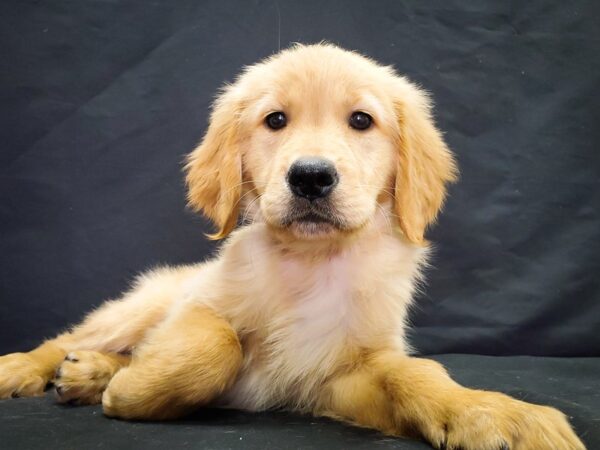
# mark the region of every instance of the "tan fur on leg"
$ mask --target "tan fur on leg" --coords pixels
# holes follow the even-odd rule
[[[43,395],[45,387],[52,377],[57,366],[63,359],[66,353],[64,349],[60,344],[60,339],[47,341],[31,352],[25,353],[16,353],[10,354],[0,357],[0,398],[39,396]]]
[[[436,362],[424,359],[407,357],[394,352],[380,352],[367,360],[360,370],[334,378],[326,385],[322,393],[315,413],[339,419],[394,435],[411,435],[415,432],[420,434],[436,448],[472,450],[498,450],[504,448],[515,450],[583,450],[584,446],[571,429],[564,415],[554,408],[526,403],[500,393],[469,389],[459,385],[450,378],[444,368]]]
[[[181,286],[184,279],[197,271],[199,266],[183,266],[177,267],[156,269],[140,276],[135,283],[133,289],[124,295],[122,299],[107,302],[88,315],[82,323],[72,329],[71,338],[74,344],[67,351],[78,350],[93,350],[105,352],[119,352],[128,351],[140,341],[152,327],[164,320],[174,302],[182,297]]]
[[[104,303],[101,307],[87,316],[85,320],[71,331],[46,342],[34,350],[26,353],[14,353],[0,357],[0,398],[39,396],[43,395],[44,388],[51,379],[67,353],[76,350],[94,350],[104,352],[117,352],[129,350],[142,339],[149,330],[165,317],[174,300],[180,297],[177,287],[185,277],[197,270],[193,265],[184,267],[155,270],[140,277],[132,290],[121,299]]]
[[[334,378],[324,386],[314,412],[319,416],[324,416],[351,423],[358,426],[375,429],[390,435],[400,435],[397,425],[393,418],[392,406],[391,401],[371,368],[364,366],[358,369]]]
[[[130,366],[118,372],[104,393],[102,401],[105,414],[122,418],[151,419],[162,419],[178,417],[196,407],[208,404],[232,384],[241,364],[242,359],[241,346],[235,333],[228,323],[206,307],[194,305],[187,305],[155,329],[135,352]]]

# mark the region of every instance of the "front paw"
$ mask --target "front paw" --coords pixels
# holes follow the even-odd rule
[[[0,357],[0,399],[9,398],[39,396],[43,395],[45,387],[49,379],[47,372],[33,357],[26,353],[14,353]]]
[[[97,404],[101,403],[102,394],[116,372],[128,362],[128,358],[124,356],[93,351],[75,351],[69,353],[56,371],[54,380],[55,392],[58,402],[79,405]]]
[[[478,391],[465,391],[456,396],[442,416],[423,426],[424,434],[436,448],[472,450],[585,450],[585,446],[574,433],[564,414],[554,408],[526,403],[499,393]]]

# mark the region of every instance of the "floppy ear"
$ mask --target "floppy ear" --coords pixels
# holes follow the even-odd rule
[[[238,133],[238,120],[242,103],[236,99],[233,88],[227,88],[217,99],[214,104],[209,127],[200,145],[188,156],[185,168],[188,191],[188,204],[194,209],[202,212],[216,225],[217,229],[215,233],[207,235],[210,239],[220,239],[226,237],[235,226],[238,218],[242,176],[241,154],[239,150]]]
[[[395,209],[400,221],[400,226],[404,234],[409,241],[420,244],[424,242],[424,234],[427,226],[434,221],[445,200],[447,183],[457,180],[458,171],[453,156],[436,127],[431,112],[431,104],[426,93],[403,78],[398,78],[396,88],[395,106],[400,127],[398,163],[395,184]]]

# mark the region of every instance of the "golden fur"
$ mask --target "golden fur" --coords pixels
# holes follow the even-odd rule
[[[229,236],[216,259],[197,265],[155,270],[140,277],[131,291],[91,313],[83,323],[30,352],[0,357],[0,397],[42,395],[45,384],[54,377],[59,402],[102,403],[106,414],[120,418],[161,419],[177,417],[196,407],[210,404],[256,411],[278,407],[330,417],[398,436],[421,436],[438,449],[491,450],[507,445],[513,450],[584,449],[563,415],[552,408],[525,403],[499,393],[472,390],[456,384],[438,363],[409,356],[404,331],[407,310],[427,256],[426,227],[434,221],[446,196],[446,185],[458,176],[454,160],[432,118],[430,101],[424,91],[391,70],[355,53],[325,44],[294,47],[245,70],[235,83],[225,88],[216,101],[207,133],[186,164],[189,204],[204,213],[216,225],[215,240]],[[340,181],[330,196],[338,226],[286,223],[291,193],[284,179],[291,163],[304,155],[325,156],[336,165]],[[370,113],[375,125],[362,132],[348,126],[348,116],[356,110]],[[285,111],[289,125],[275,132],[264,125],[265,116],[274,111]],[[245,225],[232,231],[240,218]]]

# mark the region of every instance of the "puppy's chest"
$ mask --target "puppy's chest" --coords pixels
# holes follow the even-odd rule
[[[285,294],[277,308],[271,325],[282,333],[290,342],[285,342],[299,350],[305,350],[308,354],[318,350],[326,351],[328,347],[335,346],[338,340],[347,338],[354,328],[357,311],[355,284],[356,272],[348,258],[336,257],[317,263],[309,263],[292,260],[282,260],[280,266],[280,275],[281,291]],[[277,343],[277,333],[268,340]]]
[[[250,409],[260,409],[274,406],[283,400],[304,403],[311,393],[336,365],[344,351],[355,342],[356,307],[353,297],[354,292],[353,273],[347,261],[342,258],[318,264],[309,265],[291,260],[283,261],[279,268],[279,279],[272,282],[278,285],[274,290],[281,297],[268,302],[256,330],[242,337],[245,359],[241,375],[234,390],[236,401],[242,401],[241,406]]]
[[[354,318],[356,313],[353,298],[352,270],[348,261],[343,258],[336,258],[319,263],[308,264],[292,260],[282,260],[280,267],[280,287],[278,291],[283,294],[281,299],[274,299],[271,315],[265,318],[265,339],[263,343],[272,355],[279,355],[282,362],[291,366],[294,371],[306,371],[317,370],[331,360],[352,334]]]

